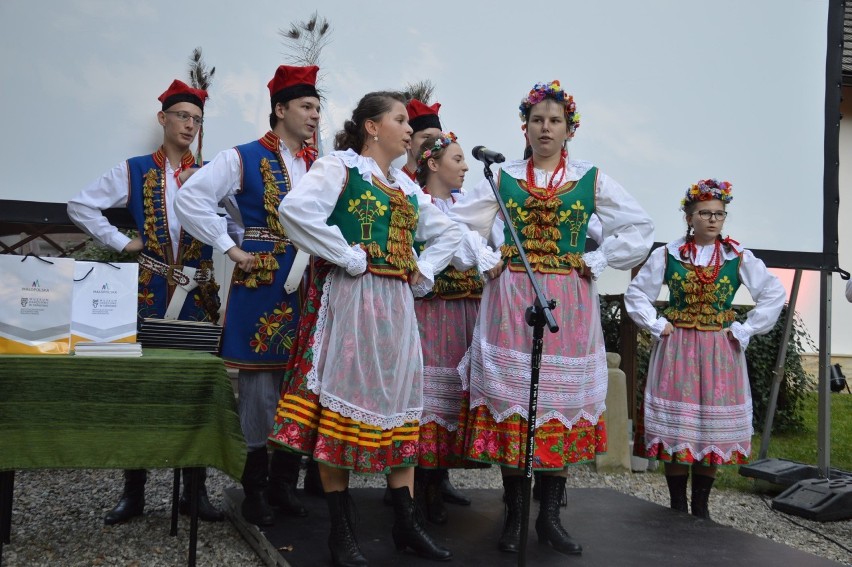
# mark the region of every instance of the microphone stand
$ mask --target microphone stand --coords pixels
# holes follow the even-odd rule
[[[531,356],[530,391],[529,395],[527,437],[525,450],[524,477],[522,485],[522,500],[520,546],[518,561],[519,567],[525,567],[529,527],[530,493],[533,470],[534,437],[538,398],[539,377],[543,347],[543,332],[545,324],[552,334],[560,330],[551,312],[556,306],[556,300],[546,300],[534,275],[508,211],[495,184],[489,161],[484,160],[484,175],[488,180],[513,241],[517,247],[518,252],[535,293],[534,304],[525,310],[525,320],[529,326],[533,326],[533,336]]]

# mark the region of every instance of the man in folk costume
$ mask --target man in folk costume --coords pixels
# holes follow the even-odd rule
[[[186,178],[198,168],[190,148],[201,127],[207,92],[175,80],[159,98],[163,108],[156,115],[163,130],[163,144],[156,152],[123,161],[94,181],[69,201],[67,210],[70,219],[82,230],[104,245],[119,251],[138,253],[139,271],[138,318],[163,318],[217,322],[219,309],[218,286],[213,278],[212,249],[185,232],[171,211],[176,194]],[[104,519],[107,525],[123,522],[144,512],[144,487],[147,477],[146,470],[126,470],[124,491],[118,504]],[[128,207],[140,235],[132,239],[120,232],[103,214],[102,210],[121,206]],[[203,483],[198,513],[201,520],[216,521],[223,519],[222,513],[210,504]],[[180,503],[182,513],[188,513],[189,505],[188,496],[185,490]],[[186,488],[190,469],[184,469],[184,479]]]
[[[410,147],[407,152],[407,162],[401,170],[408,175],[411,180],[416,181],[417,158],[420,152],[420,148],[427,138],[442,135],[442,129],[438,114],[441,104],[437,102],[429,106],[417,99],[411,99],[406,106],[410,126],[413,130]]]
[[[272,525],[274,521],[273,505],[290,515],[304,516],[308,513],[295,494],[300,455],[276,450],[269,461],[266,445],[280,393],[282,377],[298,327],[300,302],[297,289],[307,258],[293,247],[278,220],[278,204],[306,172],[317,156],[317,149],[304,141],[312,138],[319,125],[320,98],[315,86],[318,66],[297,67],[281,65],[268,85],[271,100],[270,129],[261,139],[223,151],[188,181],[175,203],[175,212],[191,233],[201,240],[214,246],[236,263],[224,323],[221,354],[227,366],[239,369],[239,413],[249,452],[242,479],[245,495],[241,510],[245,520],[258,525]],[[228,234],[226,220],[217,215],[217,203],[228,200],[236,202],[244,229],[243,243],[239,247]]]

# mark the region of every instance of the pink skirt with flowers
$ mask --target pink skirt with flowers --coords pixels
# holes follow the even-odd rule
[[[642,411],[643,445],[645,457],[657,459],[667,463],[713,465],[735,465],[747,463],[751,451],[752,423],[752,402],[744,354],[738,343],[727,338],[725,331],[704,331],[676,327],[672,334],[663,338],[654,348],[650,361]]]
[[[474,329],[479,306],[479,299],[464,299],[446,300],[439,298],[415,301],[424,362],[423,409],[420,426],[419,466],[426,468],[457,468],[467,466],[463,455],[468,411],[469,391],[460,374],[457,367],[467,351]]]

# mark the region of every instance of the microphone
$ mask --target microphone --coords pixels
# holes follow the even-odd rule
[[[488,165],[495,163],[501,163],[505,161],[505,157],[500,153],[488,149],[481,145],[473,148],[472,150],[472,154],[475,159],[483,162]]]

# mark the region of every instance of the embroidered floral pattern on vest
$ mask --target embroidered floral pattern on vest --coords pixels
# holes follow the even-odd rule
[[[296,330],[286,324],[293,320],[294,316],[293,308],[285,302],[281,302],[270,313],[264,312],[255,325],[258,329],[250,343],[251,348],[257,353],[265,353],[271,350],[278,354],[291,351]]]
[[[361,239],[365,241],[372,241],[372,226],[377,217],[383,216],[388,209],[387,205],[382,204],[370,190],[367,190],[357,198],[349,200],[349,206],[347,210],[357,218],[361,224]],[[379,254],[372,253],[373,256],[380,255],[380,251]]]
[[[566,223],[571,231],[571,244],[576,247],[579,234],[589,217],[580,201],[571,206],[572,212],[559,210],[563,207],[563,200],[556,196],[544,199],[534,194],[530,195],[522,205],[510,198],[506,204],[516,223],[523,226],[520,236],[527,237],[522,243],[531,266],[534,270],[546,272],[570,272],[571,268],[583,268],[583,263],[581,253],[569,252],[560,255],[559,242],[562,238],[561,223]],[[519,254],[516,244],[504,244],[501,248],[502,255],[507,262]],[[570,190],[576,182],[572,182],[566,189]],[[526,183],[520,182],[523,188]]]

